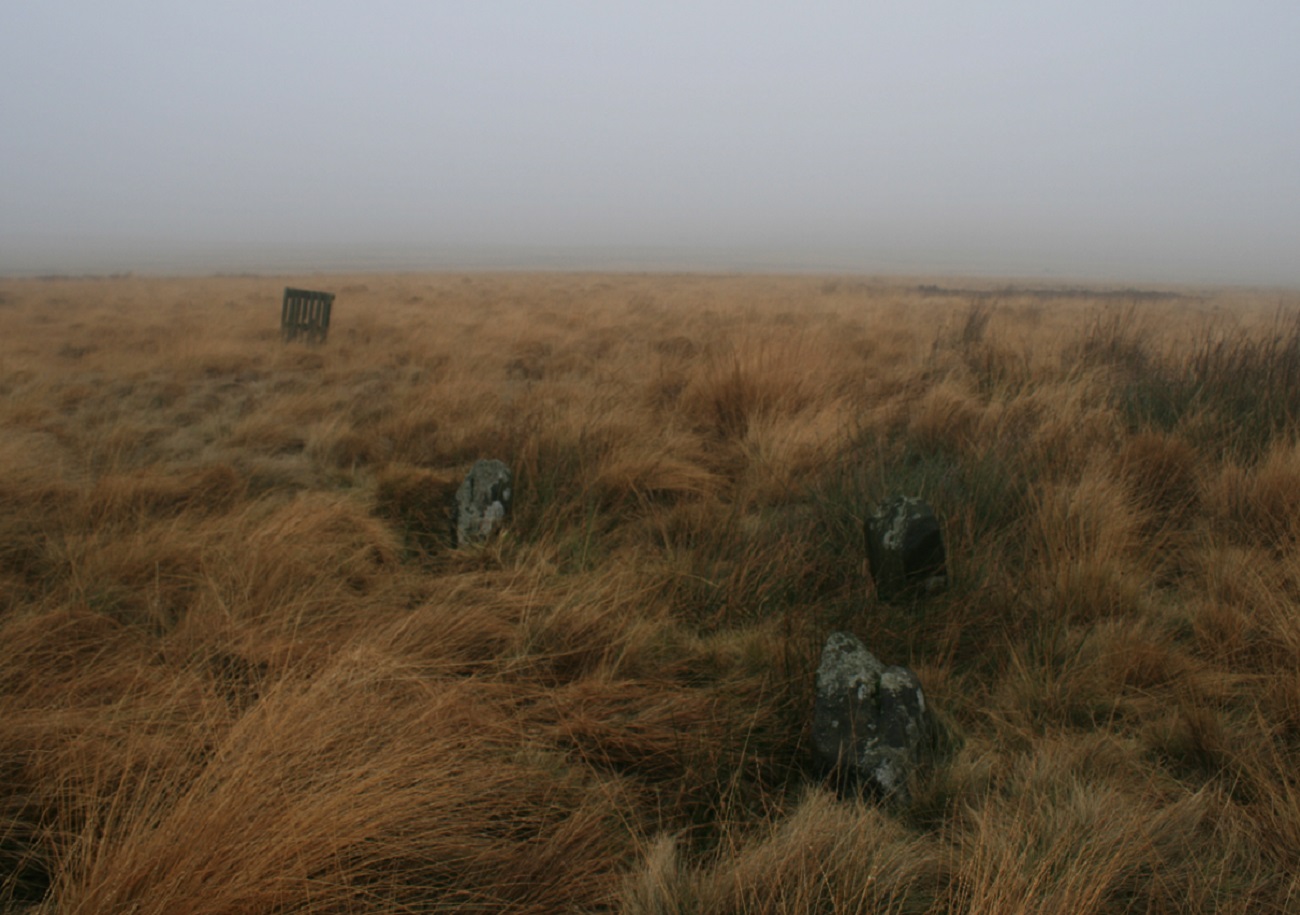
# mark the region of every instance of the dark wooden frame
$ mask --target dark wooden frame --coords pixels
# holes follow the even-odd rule
[[[285,287],[282,308],[282,337],[286,343],[303,336],[309,343],[320,344],[326,341],[335,294]]]

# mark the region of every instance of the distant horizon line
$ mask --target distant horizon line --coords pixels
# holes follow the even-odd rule
[[[803,248],[754,245],[586,244],[417,244],[273,243],[152,244],[82,240],[56,253],[48,243],[16,247],[0,244],[0,276],[11,278],[66,278],[120,276],[270,275],[429,272],[573,272],[614,273],[641,272],[817,274],[899,277],[938,277],[1033,282],[1300,289],[1300,280],[1206,267],[1180,269],[1167,264],[1102,264],[1099,257],[1067,265],[1059,258],[950,252],[939,255],[830,246]]]

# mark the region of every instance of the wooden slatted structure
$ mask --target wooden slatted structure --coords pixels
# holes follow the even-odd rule
[[[328,332],[332,307],[335,296],[331,293],[285,287],[282,308],[282,335],[285,343],[303,337],[310,343],[319,344],[325,342]]]

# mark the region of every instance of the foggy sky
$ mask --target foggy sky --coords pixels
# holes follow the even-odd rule
[[[7,0],[0,11],[0,272],[283,268],[293,264],[415,266],[620,265],[810,267],[1300,285],[1300,6],[1292,2],[1004,2],[655,2],[339,0],[184,3],[129,0]]]

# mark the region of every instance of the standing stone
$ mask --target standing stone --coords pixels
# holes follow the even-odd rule
[[[456,493],[456,538],[458,547],[484,542],[497,531],[509,512],[511,501],[511,472],[503,462],[496,460],[478,460]]]
[[[932,508],[924,501],[916,497],[896,496],[881,503],[865,522],[865,533],[870,571],[876,586],[877,594],[883,601],[907,593],[929,594],[940,590],[947,585],[946,556],[940,524]]]
[[[918,765],[931,736],[931,726],[921,685],[911,669],[897,666],[886,667],[868,651],[858,638],[846,632],[833,632],[827,639],[816,676],[816,693],[812,731],[813,766],[820,774],[831,777],[842,792],[852,789],[868,792],[881,799],[906,801],[908,776]]]

